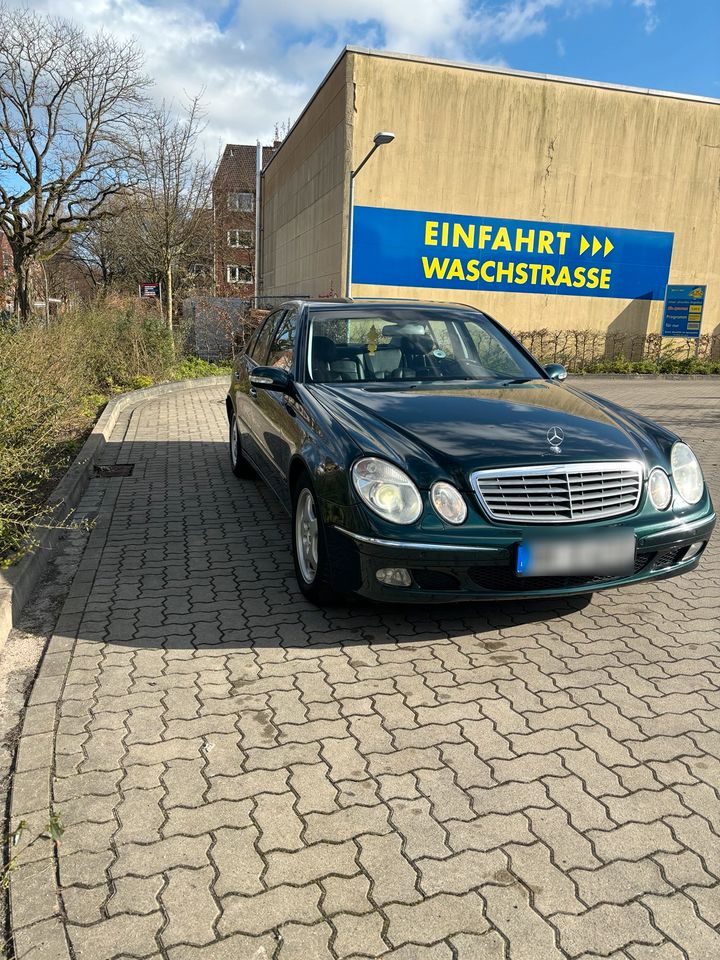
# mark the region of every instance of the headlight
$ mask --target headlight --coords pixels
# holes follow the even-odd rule
[[[452,524],[462,524],[467,516],[467,509],[465,501],[461,494],[451,483],[440,481],[433,484],[430,490],[430,499],[434,509],[441,519]]]
[[[384,460],[370,457],[359,460],[352,468],[352,479],[356,490],[361,498],[372,510],[385,519],[398,524],[412,524],[419,518],[422,512],[422,499],[416,486],[406,473]]]
[[[672,488],[668,477],[664,470],[660,468],[655,468],[649,473],[648,484],[648,491],[650,499],[657,510],[665,510],[670,504],[672,497]]]
[[[702,498],[704,487],[703,475],[699,464],[694,454],[688,445],[682,442],[678,442],[673,445],[671,456],[671,463],[673,478],[677,489],[682,498],[689,504],[695,504]]]

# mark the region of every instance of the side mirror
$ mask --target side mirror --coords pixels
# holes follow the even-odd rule
[[[563,381],[567,378],[567,370],[562,364],[552,363],[544,367],[546,372],[552,380]]]
[[[262,366],[258,366],[251,371],[249,379],[251,387],[261,388],[267,390],[272,390],[284,393],[290,392],[293,381],[292,376],[286,371],[280,368]]]

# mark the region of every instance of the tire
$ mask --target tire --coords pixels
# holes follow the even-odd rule
[[[308,475],[302,475],[297,482],[292,494],[292,550],[296,577],[299,587],[305,598],[314,604],[321,606],[331,605],[339,600],[339,595],[329,586],[328,579],[329,564],[324,527],[313,488]]]
[[[230,418],[229,429],[229,451],[230,463],[233,474],[237,477],[243,479],[250,479],[255,477],[255,471],[249,463],[242,455],[240,437],[237,425],[236,415],[233,410]]]

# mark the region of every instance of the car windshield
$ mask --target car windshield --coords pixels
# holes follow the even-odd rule
[[[543,374],[508,337],[483,315],[455,309],[433,309],[368,306],[367,310],[352,307],[311,311],[307,361],[310,380],[317,383],[351,383],[417,381],[496,381],[539,379]]]

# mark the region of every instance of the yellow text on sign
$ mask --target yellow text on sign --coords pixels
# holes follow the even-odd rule
[[[565,255],[567,243],[571,236],[570,232],[530,228],[524,231],[521,227],[510,229],[504,226],[496,227],[486,224],[463,224],[454,222],[426,220],[424,240],[426,246],[460,247],[471,249],[516,252]]]
[[[612,270],[607,268],[576,266],[572,270],[566,266],[557,267],[551,264],[503,262],[495,260],[486,260],[470,259],[465,261],[460,258],[443,258],[422,256],[422,262],[425,279],[451,280],[455,279],[470,282],[476,282],[481,279],[487,284],[504,283],[520,286],[527,284],[554,287],[564,286],[568,287],[594,289],[610,289]]]

